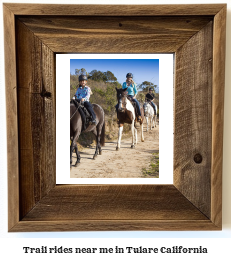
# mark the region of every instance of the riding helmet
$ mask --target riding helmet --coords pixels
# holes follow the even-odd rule
[[[133,78],[133,74],[131,73],[127,73],[126,78]]]
[[[87,76],[82,74],[79,76],[79,81],[87,80]]]

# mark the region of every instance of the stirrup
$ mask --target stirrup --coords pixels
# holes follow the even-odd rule
[[[96,119],[94,119],[90,121],[91,126],[92,125],[96,125]]]

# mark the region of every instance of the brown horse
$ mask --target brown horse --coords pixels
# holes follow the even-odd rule
[[[93,109],[96,115],[96,125],[92,125],[88,124],[87,123],[86,128],[83,128],[84,123],[81,116],[80,111],[77,105],[74,101],[71,101],[70,106],[70,137],[72,141],[71,143],[70,150],[70,167],[72,167],[72,156],[73,150],[75,150],[77,158],[77,160],[74,166],[78,166],[80,163],[80,155],[78,151],[77,143],[76,143],[78,139],[81,132],[93,132],[96,137],[96,148],[95,153],[93,157],[94,160],[99,153],[101,156],[102,152],[101,146],[105,146],[105,121],[104,112],[102,108],[98,105],[96,104],[92,104]]]
[[[119,150],[120,146],[123,128],[124,123],[126,123],[131,124],[132,138],[132,143],[131,148],[134,148],[137,143],[137,130],[135,124],[137,121],[137,119],[135,115],[135,109],[131,102],[127,97],[127,88],[123,89],[117,89],[116,87],[117,94],[118,106],[118,110],[117,117],[119,121],[119,129],[117,145],[116,150]],[[143,142],[144,140],[143,129],[144,113],[143,108],[139,108],[141,109],[141,119],[140,123],[141,131],[141,141]]]

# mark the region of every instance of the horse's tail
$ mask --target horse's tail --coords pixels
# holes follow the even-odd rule
[[[105,122],[104,120],[103,126],[101,132],[100,138],[100,142],[101,146],[105,146]]]

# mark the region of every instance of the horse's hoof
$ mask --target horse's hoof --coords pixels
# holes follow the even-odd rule
[[[99,151],[99,155],[102,155],[102,151]]]
[[[119,151],[119,147],[116,147],[116,151]]]
[[[76,162],[75,165],[75,167],[78,167],[80,164],[80,162]]]
[[[135,145],[131,145],[132,150],[134,147],[135,149]]]
[[[94,161],[97,155],[94,155],[93,158]]]

